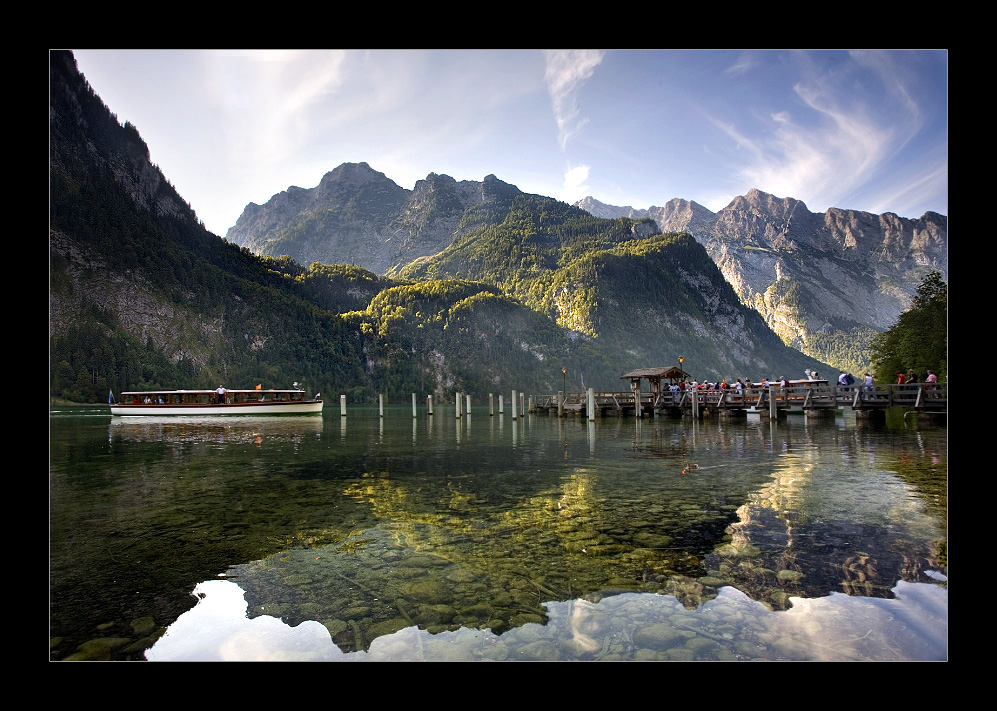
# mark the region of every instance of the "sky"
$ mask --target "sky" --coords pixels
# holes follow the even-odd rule
[[[290,187],[311,188],[340,164],[365,162],[407,190],[432,172],[475,182],[490,174],[523,190],[571,203],[589,195],[609,205],[649,208],[679,197],[718,211],[751,189],[802,200],[813,213],[833,207],[918,218],[928,210],[948,215],[947,51],[657,50],[122,50],[74,50],[79,70],[120,122],[133,123],[149,147],[151,158],[212,233],[224,237],[250,202],[261,204]]]

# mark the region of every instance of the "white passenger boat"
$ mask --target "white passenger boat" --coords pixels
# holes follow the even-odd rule
[[[284,390],[272,390],[253,389],[249,390],[225,390],[221,396],[215,390],[166,390],[121,392],[119,402],[111,402],[111,414],[119,416],[157,416],[174,415],[191,416],[204,415],[208,416],[237,415],[293,415],[318,414],[322,412],[323,403],[318,393],[311,399],[305,399],[305,391],[296,389]]]

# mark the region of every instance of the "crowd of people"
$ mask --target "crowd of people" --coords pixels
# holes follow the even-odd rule
[[[734,390],[739,394],[746,390],[753,388],[762,388],[766,389],[771,385],[779,385],[783,387],[790,387],[790,381],[784,377],[776,379],[764,377],[759,382],[754,382],[749,378],[737,379],[732,382],[725,378],[718,382],[713,382],[706,380],[701,382],[696,379],[689,381],[684,380],[673,382],[669,389],[673,392],[680,392],[688,390],[711,391],[719,391]],[[813,381],[818,378],[808,378]],[[818,375],[814,372],[814,376]]]
[[[896,385],[907,385],[916,384],[921,381],[918,375],[913,369],[909,369],[906,374],[901,371],[896,371]],[[936,374],[929,368],[923,382],[930,387],[938,383]]]
[[[749,389],[756,388],[766,389],[771,385],[777,385],[788,388],[791,384],[785,377],[773,378],[762,377],[760,381],[754,382],[747,377],[730,382],[725,378],[718,382],[691,380],[674,381],[668,389],[673,392],[682,392],[687,390],[712,391],[720,391],[733,390],[740,394]],[[922,381],[913,369],[909,369],[906,374],[901,371],[896,372],[897,379],[895,384],[902,385],[915,384]],[[848,387],[856,385],[855,377],[842,369],[836,381],[837,385]],[[862,388],[866,391],[872,391],[875,387],[873,377],[870,373],[866,372],[863,377]],[[935,386],[938,381],[936,374],[929,369],[923,381],[929,388]],[[805,369],[806,381],[828,382],[821,379],[818,372]]]

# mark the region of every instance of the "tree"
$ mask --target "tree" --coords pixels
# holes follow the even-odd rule
[[[940,381],[947,381],[947,287],[940,272],[934,271],[927,275],[918,287],[910,308],[899,317],[895,325],[885,332],[874,336],[870,341],[871,361],[874,365],[874,376],[877,382],[895,382],[895,372],[906,372],[911,368],[923,379],[928,369],[934,371]]]

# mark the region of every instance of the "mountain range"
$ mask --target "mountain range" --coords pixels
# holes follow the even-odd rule
[[[712,214],[691,203],[675,208],[690,215],[682,230],[661,230],[662,216],[597,216],[589,209],[526,193],[492,175],[477,183],[433,174],[406,191],[364,163],[339,165],[315,189],[289,188],[261,206],[250,204],[224,239],[209,232],[153,162],[136,126],[120,123],[78,71],[71,52],[52,52],[50,64],[50,359],[52,394],[76,400],[106,399],[108,391],[149,387],[288,386],[298,380],[311,389],[371,402],[379,391],[407,400],[409,392],[445,395],[457,390],[479,397],[512,389],[545,394],[566,388],[627,389],[619,376],[635,368],[675,364],[683,356],[686,370],[699,379],[800,376],[806,367],[827,370],[839,362],[811,357],[785,343],[722,270],[696,226]],[[791,240],[760,242],[759,236],[728,250],[732,264],[746,264],[753,252],[778,253],[783,274],[790,272]],[[779,291],[782,314],[795,293],[800,312],[810,305],[800,282]],[[847,249],[836,257],[829,245],[822,258],[850,266]],[[765,203],[764,193],[753,193],[744,200]]]
[[[916,219],[835,208],[812,214],[802,201],[751,190],[716,213],[693,201],[678,199],[643,210],[607,205],[588,197],[574,204],[596,218],[634,220],[634,236],[685,232],[703,245],[742,303],[756,311],[787,345],[813,357],[858,372],[869,368],[866,352],[869,337],[890,327],[909,305],[919,282],[932,270],[947,275],[947,218],[931,211]],[[263,205],[249,204],[225,238],[262,255],[285,255],[305,265],[312,262],[356,264],[380,274],[425,273],[425,268],[413,269],[412,263],[431,262],[473,227],[464,217],[497,197],[519,191],[490,174],[480,182],[455,180],[449,176],[432,174],[407,191],[365,163],[342,165],[326,174],[315,189],[289,188]],[[480,279],[481,274],[464,268],[461,276]]]

